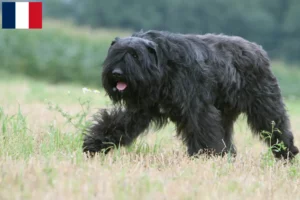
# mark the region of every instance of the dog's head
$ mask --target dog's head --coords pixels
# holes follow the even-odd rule
[[[158,97],[163,74],[160,62],[160,53],[157,44],[152,41],[137,37],[129,37],[125,38],[117,38],[112,42],[108,52],[108,54],[104,62],[102,77],[103,86],[106,91],[115,104],[122,102],[128,105],[133,105],[134,107],[143,106],[146,104],[153,104]]]

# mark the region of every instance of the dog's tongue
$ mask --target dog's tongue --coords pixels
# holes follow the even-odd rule
[[[116,88],[120,91],[122,91],[126,89],[127,85],[126,83],[122,82],[117,82]]]

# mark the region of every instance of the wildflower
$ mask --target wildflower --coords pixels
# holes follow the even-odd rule
[[[91,90],[87,88],[82,88],[82,91],[84,94],[88,92],[91,92]]]
[[[93,92],[99,94],[101,92],[98,90],[93,90]]]

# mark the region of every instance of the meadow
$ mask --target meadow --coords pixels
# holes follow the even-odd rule
[[[99,155],[92,159],[88,159],[81,153],[82,138],[81,129],[88,124],[92,114],[100,108],[112,106],[104,91],[100,90],[100,93],[88,92],[83,92],[84,85],[78,84],[64,84],[56,85],[11,74],[1,71],[0,86],[1,93],[0,106],[0,199],[134,199],[271,199],[300,199],[300,161],[299,157],[292,163],[287,164],[282,161],[276,161],[269,155],[268,150],[258,139],[252,136],[245,122],[245,117],[241,116],[235,127],[235,140],[238,150],[238,155],[235,161],[229,156],[223,158],[217,157],[209,159],[202,157],[198,159],[192,159],[187,156],[185,147],[176,136],[174,125],[170,124],[162,130],[151,129],[142,137],[129,147],[113,151],[106,156]],[[292,98],[286,101],[291,118],[292,128],[295,135],[296,144],[300,145],[300,101]]]

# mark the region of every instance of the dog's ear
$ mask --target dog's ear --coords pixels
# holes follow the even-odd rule
[[[117,37],[111,42],[111,46],[112,46],[121,38]]]
[[[150,54],[152,54],[155,58],[156,63],[157,67],[159,65],[158,52],[158,45],[155,43],[151,41],[147,44],[147,48]]]

